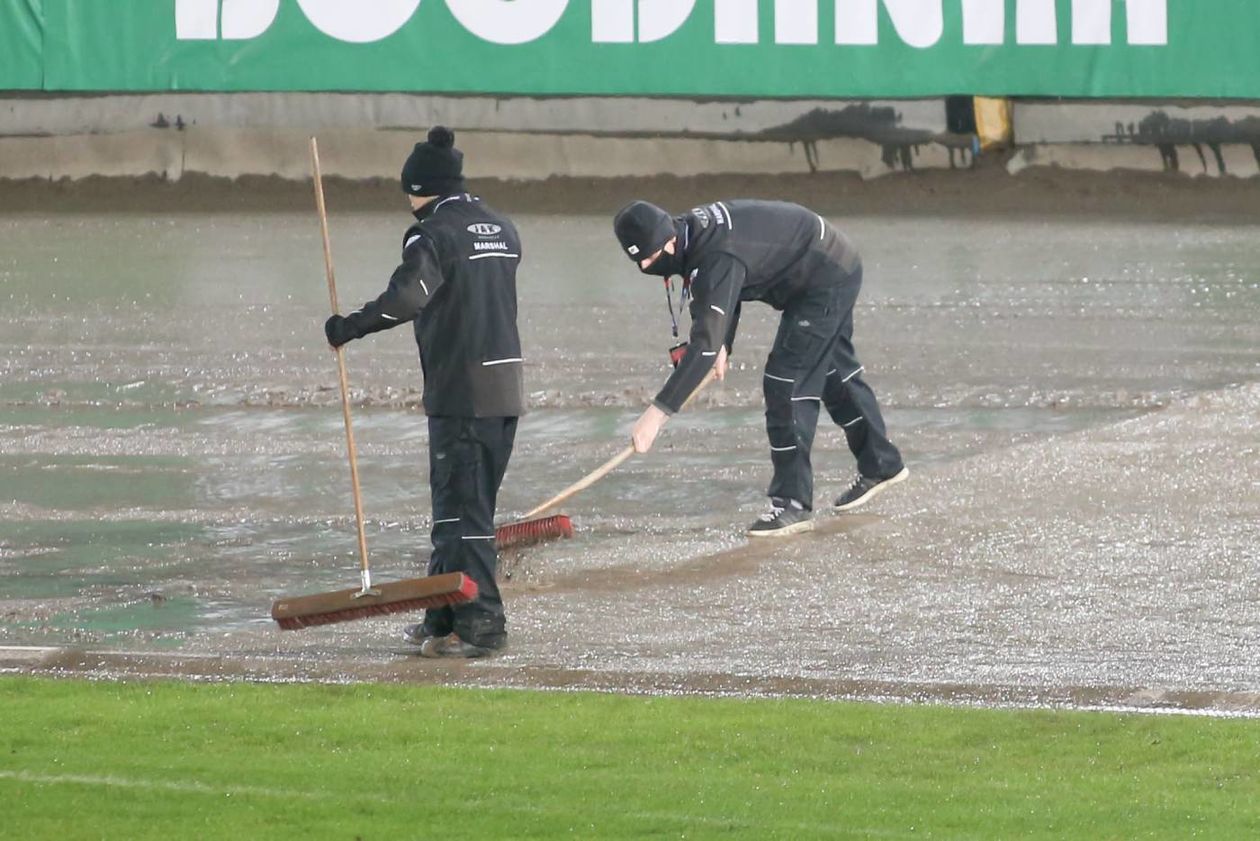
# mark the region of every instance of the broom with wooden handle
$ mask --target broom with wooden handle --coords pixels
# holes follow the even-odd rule
[[[368,556],[356,449],[351,420],[349,390],[343,349],[335,348],[337,362],[357,529],[361,587],[307,596],[282,598],[273,603],[271,615],[281,628],[288,630],[467,602],[477,598],[478,590],[475,581],[461,573],[451,573],[373,585]],[[335,316],[339,311],[317,141],[312,136],[310,146],[316,204],[320,222],[327,282],[332,312]]]
[[[495,533],[500,548],[537,542],[556,536],[554,532],[562,529],[568,532],[561,536],[572,537],[573,529],[569,516],[561,515],[535,520],[530,519],[559,505],[598,482],[635,454],[634,445],[628,445],[609,460],[584,477],[524,514],[518,522],[500,527]],[[716,370],[712,369],[692,392],[682,406],[684,410],[706,386],[716,378]]]

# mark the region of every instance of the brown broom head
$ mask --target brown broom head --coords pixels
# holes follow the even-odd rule
[[[375,584],[372,595],[360,596],[357,588],[299,597],[281,598],[273,603],[271,614],[282,630],[290,630],[463,603],[475,600],[478,595],[477,583],[463,573],[448,573],[422,578]]]
[[[542,518],[504,525],[496,529],[496,545],[498,549],[531,545],[559,538],[573,538],[574,529],[571,519],[566,515],[555,515]]]

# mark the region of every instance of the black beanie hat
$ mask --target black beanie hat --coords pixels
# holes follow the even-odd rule
[[[443,126],[436,126],[429,131],[427,142],[417,143],[402,168],[401,181],[403,192],[417,196],[442,196],[462,190],[464,182],[462,174],[463,153],[454,148],[454,132]]]
[[[660,250],[676,232],[673,219],[667,212],[653,204],[640,200],[632,203],[619,211],[614,220],[614,231],[621,245],[632,261],[637,263]]]

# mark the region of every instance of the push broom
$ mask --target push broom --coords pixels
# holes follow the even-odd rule
[[[273,603],[271,615],[281,629],[289,630],[474,601],[478,594],[476,582],[461,573],[450,573],[373,585],[368,558],[361,493],[357,465],[357,453],[351,421],[348,383],[343,348],[335,348],[338,369],[343,417],[346,435],[357,530],[361,577],[361,587],[320,594],[282,598]],[[310,144],[316,203],[320,221],[327,281],[332,312],[339,312],[317,142],[312,136]]]
[[[564,514],[535,520],[529,519],[561,504],[602,479],[635,454],[634,445],[628,445],[613,457],[584,477],[524,514],[519,522],[500,527],[495,533],[500,548],[540,542],[557,536],[572,537],[573,527],[570,518]],[[716,372],[712,369],[692,392],[682,406],[684,410],[706,386],[716,378]]]
[[[570,518],[563,514],[534,519],[529,518],[565,500],[559,499],[550,504],[536,508],[519,521],[497,527],[495,533],[497,549],[520,548],[558,538],[573,538],[574,528]]]

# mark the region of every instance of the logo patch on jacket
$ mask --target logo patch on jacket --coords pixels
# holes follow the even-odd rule
[[[502,227],[498,225],[489,223],[478,223],[467,226],[467,231],[481,237],[490,237],[498,235],[502,231]]]

